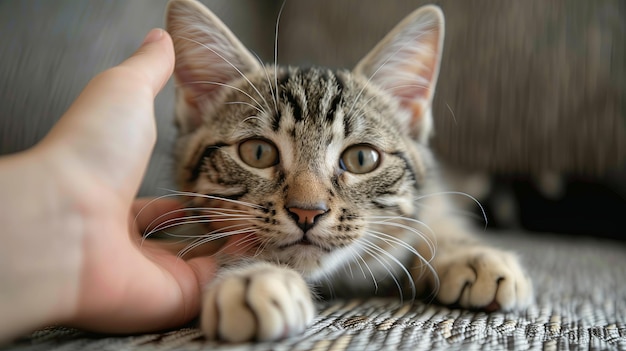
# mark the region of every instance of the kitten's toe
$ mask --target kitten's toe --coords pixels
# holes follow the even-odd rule
[[[215,281],[208,287],[204,296],[203,307],[201,317],[201,327],[207,339],[219,339],[231,342],[242,342],[252,340],[275,340],[301,333],[314,317],[314,307],[309,289],[301,276],[292,270],[268,264],[256,264],[252,266],[229,271]]]
[[[466,248],[447,253],[432,263],[439,276],[439,286],[436,296],[438,301],[447,305],[457,305],[464,308],[477,309],[492,311],[497,309],[508,310],[518,309],[527,307],[532,302],[532,283],[523,270],[517,257],[511,253],[488,247],[479,246],[472,248]]]

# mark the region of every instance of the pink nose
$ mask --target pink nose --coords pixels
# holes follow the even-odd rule
[[[295,207],[288,207],[287,210],[292,218],[293,218],[301,229],[305,232],[311,228],[315,224],[317,219],[322,215],[328,211],[320,208],[312,209],[306,209]]]

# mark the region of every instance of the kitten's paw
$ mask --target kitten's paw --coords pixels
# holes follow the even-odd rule
[[[465,308],[486,310],[491,311],[499,309],[506,310],[525,308],[531,303],[533,296],[532,282],[525,273],[518,259],[514,254],[491,247],[481,246],[450,248],[433,259],[432,264],[439,278],[439,285],[436,294],[436,299],[441,303],[448,305],[455,305]],[[425,275],[429,278],[431,287],[436,285],[432,276]]]
[[[314,317],[314,306],[308,286],[299,274],[292,270],[265,263],[258,263],[253,265],[228,271],[207,287],[204,296],[201,317],[201,327],[207,339],[219,339],[232,342],[240,342],[252,340],[274,340],[301,333]]]

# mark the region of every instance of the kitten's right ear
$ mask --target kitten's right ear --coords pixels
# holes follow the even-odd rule
[[[192,131],[202,123],[202,113],[204,108],[211,107],[216,95],[222,90],[227,89],[224,85],[235,79],[243,77],[244,74],[261,68],[259,63],[254,57],[222,22],[215,15],[199,2],[194,0],[172,0],[167,4],[166,27],[173,40],[176,58],[175,73],[177,84],[178,103],[177,122],[180,132],[185,133]]]

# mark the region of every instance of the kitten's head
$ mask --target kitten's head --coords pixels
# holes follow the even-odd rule
[[[194,198],[197,215],[206,214],[212,236],[217,237],[234,233],[244,234],[240,247],[248,248],[247,254],[288,265],[314,279],[354,256],[356,252],[371,250],[372,236],[377,236],[376,223],[392,216],[415,217],[414,200],[427,173],[429,155],[425,145],[432,128],[430,107],[438,71],[443,38],[443,16],[438,8],[430,6],[419,9],[407,17],[368,54],[352,71],[334,71],[323,68],[298,68],[262,65],[211,12],[198,2],[189,0],[172,0],[168,7],[167,26],[175,45],[177,93],[176,121],[179,128],[177,178],[182,190],[203,195]]]

